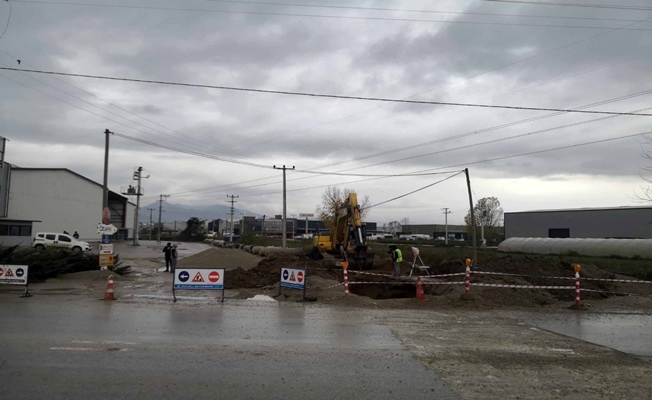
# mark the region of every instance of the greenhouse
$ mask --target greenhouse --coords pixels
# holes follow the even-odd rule
[[[593,256],[604,257],[615,256],[627,258],[643,258],[652,259],[652,239],[609,239],[575,238],[511,238],[502,242],[498,247],[498,251],[510,253],[551,254],[561,255],[571,253],[586,256]]]

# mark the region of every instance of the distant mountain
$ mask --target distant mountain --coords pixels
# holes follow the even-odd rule
[[[195,217],[206,220],[223,219],[228,219],[230,215],[230,206],[226,205],[193,206],[163,202],[163,212],[161,218],[163,222],[178,221],[186,222],[190,218]],[[159,207],[159,203],[155,202],[150,204],[141,206],[139,217],[140,222],[148,223],[150,218],[150,213],[148,209],[154,209],[152,212],[152,218],[153,222],[158,222]],[[234,220],[240,220],[243,215],[260,217],[263,215],[242,209],[235,208],[234,215]]]

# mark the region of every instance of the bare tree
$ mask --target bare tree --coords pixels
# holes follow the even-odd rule
[[[474,213],[476,226],[484,226],[485,232],[485,236],[494,239],[499,232],[498,228],[503,225],[503,217],[504,213],[499,200],[495,197],[484,197],[486,198],[479,199],[474,208]],[[467,231],[472,233],[471,215],[470,210],[465,217],[464,220],[467,226]]]
[[[346,188],[342,190],[335,186],[329,186],[322,195],[322,203],[317,206],[316,212],[318,216],[324,223],[324,224],[328,230],[335,231],[335,218],[337,210],[343,206],[351,193],[356,193],[354,189]],[[358,198],[361,214],[361,218],[365,216],[368,210],[370,204],[368,196],[364,196],[363,198],[359,197]]]

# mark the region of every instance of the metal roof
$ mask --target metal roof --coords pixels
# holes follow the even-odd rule
[[[628,210],[632,210],[643,209],[652,211],[652,206],[621,206],[619,207],[607,207],[585,208],[578,208],[556,209],[532,210],[528,211],[504,212],[504,214],[513,214],[536,213],[541,213],[564,212],[569,212],[592,211],[605,211]]]

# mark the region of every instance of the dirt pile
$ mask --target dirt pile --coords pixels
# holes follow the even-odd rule
[[[282,267],[309,269],[309,274],[332,279],[333,276],[326,271],[318,270],[315,268],[322,268],[322,264],[317,261],[309,260],[306,256],[283,254],[273,254],[262,259],[255,267],[247,270],[240,268],[228,271],[225,282],[226,289],[249,288],[260,288],[276,284],[280,281],[280,271]]]

